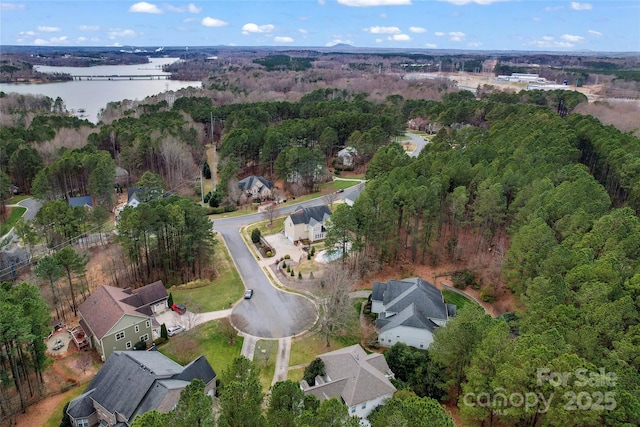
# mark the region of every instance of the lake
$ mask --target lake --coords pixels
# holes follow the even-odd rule
[[[85,80],[39,84],[0,84],[0,90],[9,93],[29,94],[34,95],[40,94],[55,99],[59,97],[63,100],[68,110],[94,123],[98,122],[98,114],[108,103],[125,100],[142,100],[149,96],[155,95],[167,91],[176,91],[190,86],[199,88],[203,85],[201,81],[182,81],[162,79],[157,80]],[[68,67],[34,66],[38,71],[48,73],[67,73],[73,75],[126,75],[171,74],[162,72],[162,66],[175,62],[179,58],[150,58],[150,63],[146,64],[104,66],[88,67]]]

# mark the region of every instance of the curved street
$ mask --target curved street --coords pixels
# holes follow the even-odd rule
[[[218,232],[226,244],[243,282],[247,288],[255,289],[252,299],[244,299],[234,307],[231,318],[235,326],[243,332],[253,336],[264,338],[281,338],[295,335],[305,331],[314,325],[317,317],[317,308],[309,299],[298,294],[283,291],[277,288],[272,284],[253,254],[247,246],[239,232],[242,227],[249,224],[264,220],[264,216],[260,213],[241,216],[216,219],[213,225],[214,230]],[[300,205],[307,207],[320,205],[325,202],[320,198],[296,204],[280,207],[280,215],[287,215],[295,210]],[[347,197],[354,199],[361,190],[364,184],[359,184],[340,193],[338,199]]]

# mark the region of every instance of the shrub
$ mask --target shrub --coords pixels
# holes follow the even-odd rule
[[[147,346],[146,341],[142,340],[138,342],[134,345],[134,350],[146,350]]]
[[[294,277],[295,274],[293,269],[291,269],[290,276],[293,277]]]
[[[464,289],[468,286],[473,284],[474,280],[474,274],[470,270],[466,269],[464,270],[459,270],[453,273],[451,277],[453,283],[456,288],[460,289]]]
[[[168,335],[166,325],[163,323],[161,326],[161,328],[160,337],[166,339],[168,338]]]
[[[286,261],[282,261],[282,267],[283,269],[287,267],[288,267],[288,264],[287,266]]]
[[[302,277],[302,273],[300,272],[298,272],[298,279],[300,279],[301,281]]]
[[[164,337],[160,337],[155,340],[154,339],[154,343],[157,347],[158,346],[168,341],[168,338]]]
[[[308,254],[307,256],[307,260],[311,260],[311,254]]]
[[[288,259],[287,260],[291,258],[289,254],[285,254],[284,257],[284,259]]]
[[[309,278],[311,279],[315,279],[314,278],[313,272],[310,272]]]
[[[310,251],[311,256],[314,256],[316,251],[316,248],[315,247],[311,247],[311,253]]]
[[[315,386],[315,380],[316,376],[322,376],[326,374],[324,362],[320,358],[316,358],[305,368],[303,378],[310,386]]]
[[[267,257],[272,257],[273,255],[274,254],[270,251],[267,251],[266,254]]]
[[[254,244],[258,244],[260,241],[261,237],[261,233],[260,229],[256,228],[252,230],[251,235],[251,239]]]
[[[480,290],[480,297],[484,302],[491,303],[496,301],[496,297],[494,295],[492,290],[488,288],[487,288]]]
[[[290,273],[291,269],[289,265],[288,264],[286,269],[288,273],[289,271]]]

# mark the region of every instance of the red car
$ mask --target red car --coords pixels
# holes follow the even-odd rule
[[[183,314],[185,313],[187,309],[186,308],[184,305],[180,304],[173,304],[171,307],[172,310],[182,315]]]

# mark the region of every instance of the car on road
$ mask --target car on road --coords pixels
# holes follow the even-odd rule
[[[186,307],[184,305],[180,304],[173,304],[171,307],[172,310],[182,315],[183,314],[187,311]]]
[[[339,189],[335,192],[338,193],[343,193],[344,191],[344,189]]]
[[[182,326],[178,325],[179,326],[174,326],[167,328],[167,335],[170,337],[175,335],[185,330],[184,329]]]
[[[254,292],[253,289],[247,289],[245,293],[244,294],[244,299],[250,299],[253,295]]]

